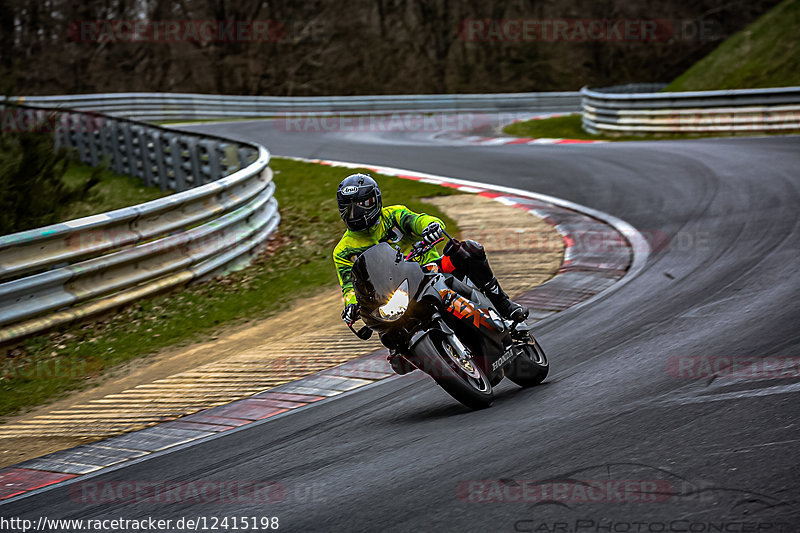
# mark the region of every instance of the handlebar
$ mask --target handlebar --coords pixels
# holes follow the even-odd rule
[[[358,337],[363,340],[367,340],[371,338],[373,331],[367,325],[356,331],[353,326],[356,322],[354,321],[347,324],[350,330]]]
[[[423,241],[418,241],[413,245],[412,250],[409,254],[405,256],[405,260],[409,261],[419,256],[423,255],[435,247],[435,245],[445,240],[446,239],[442,238],[432,243],[427,244]],[[442,233],[446,236],[449,241],[456,240],[451,236],[442,228]]]

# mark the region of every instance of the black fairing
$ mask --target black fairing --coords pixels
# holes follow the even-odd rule
[[[403,254],[387,243],[379,243],[361,254],[356,261],[352,270],[355,294],[359,304],[362,308],[362,316],[368,314],[375,318],[375,313],[378,308],[386,303],[404,280],[408,280],[409,296],[412,301],[417,294],[426,274],[418,263],[404,261]]]
[[[379,243],[361,254],[355,262],[352,271],[355,295],[361,308],[361,316],[367,326],[379,333],[385,346],[403,351],[409,348],[408,343],[417,334],[439,328],[435,322],[442,321],[454,331],[470,350],[476,362],[489,374],[493,362],[503,355],[508,334],[502,323],[494,330],[476,326],[471,318],[457,318],[446,310],[447,306],[442,296],[452,289],[480,309],[494,308],[486,296],[450,275],[426,272],[417,262],[404,261],[403,254],[387,243]],[[403,316],[394,321],[383,321],[376,310],[387,302],[404,280],[408,280],[409,308]],[[438,320],[431,322],[431,318],[434,313]]]
[[[462,341],[469,346],[477,363],[488,373],[492,363],[504,353],[505,349],[503,340],[507,337],[507,332],[502,329],[492,331],[474,326],[472,319],[462,320],[458,319],[448,312],[442,312],[441,317],[449,327],[458,333]],[[449,287],[467,299],[481,309],[494,308],[486,296],[452,276],[438,276],[434,283],[426,288],[429,297],[434,297],[442,287]]]

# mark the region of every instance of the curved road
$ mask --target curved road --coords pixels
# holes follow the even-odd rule
[[[643,272],[619,290],[589,306],[562,313],[540,327],[538,336],[551,358],[552,370],[548,383],[528,391],[504,383],[492,409],[467,413],[429,380],[407,375],[236,433],[88,478],[83,482],[149,480],[280,481],[288,492],[281,503],[85,503],[70,498],[67,485],[0,506],[3,516],[94,518],[279,516],[282,531],[800,531],[800,413],[798,367],[789,376],[743,379],[702,377],[703,364],[721,357],[762,358],[800,357],[800,227],[800,137],[766,138],[561,146],[469,146],[431,140],[393,144],[365,135],[342,136],[309,132],[287,132],[269,122],[241,122],[190,127],[261,142],[275,154],[373,163],[507,185],[564,198],[618,216],[657,241]]]

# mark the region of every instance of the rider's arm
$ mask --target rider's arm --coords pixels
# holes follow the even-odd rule
[[[404,233],[421,237],[424,229],[430,224],[435,222],[440,224],[443,229],[445,228],[444,222],[438,218],[427,214],[414,212],[402,205],[388,207],[394,220]]]
[[[359,248],[354,248],[348,245],[345,237],[335,248],[333,254],[333,259],[342,291],[343,298],[345,306],[357,303],[353,287],[352,272],[352,268],[357,257],[364,250]]]

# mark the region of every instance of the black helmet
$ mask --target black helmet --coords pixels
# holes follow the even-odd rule
[[[363,231],[375,225],[379,220],[382,207],[381,193],[376,181],[366,174],[354,174],[345,178],[340,184],[337,190],[337,202],[341,217],[349,229],[353,231]]]

